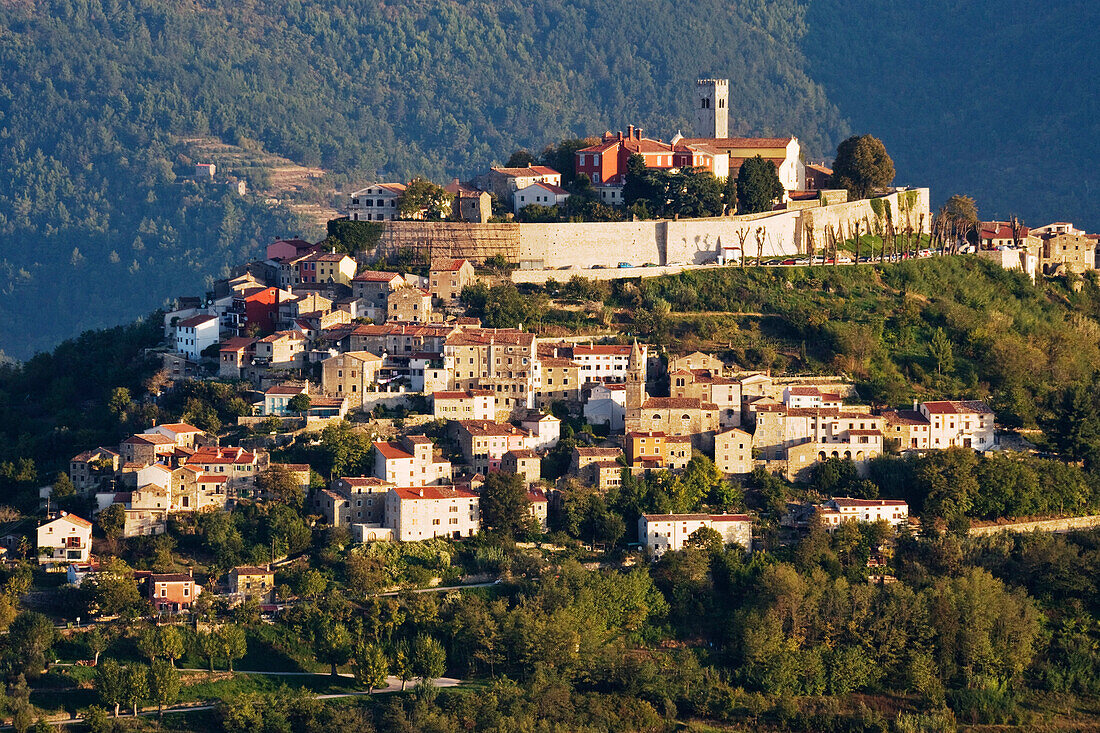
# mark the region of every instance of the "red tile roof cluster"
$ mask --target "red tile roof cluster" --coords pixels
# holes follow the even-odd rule
[[[200,465],[205,464],[248,464],[256,462],[256,454],[249,452],[239,446],[203,446],[185,461],[188,463]]]

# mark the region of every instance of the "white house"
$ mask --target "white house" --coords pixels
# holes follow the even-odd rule
[[[937,401],[921,403],[919,411],[929,423],[929,448],[940,449],[956,446],[971,448],[978,451],[984,451],[993,447],[995,434],[993,411],[982,401]]]
[[[474,493],[450,486],[395,487],[389,491],[386,498],[385,526],[390,528],[398,541],[415,541],[439,537],[467,537],[475,535],[479,528],[479,497]]]
[[[471,389],[460,391],[440,391],[433,393],[433,416],[438,419],[453,420],[495,420],[495,393],[491,390]]]
[[[350,195],[348,207],[349,219],[353,221],[392,221],[398,218],[399,214],[397,201],[406,188],[405,184],[397,183],[375,183],[354,192]]]
[[[175,350],[194,359],[198,358],[203,350],[219,342],[219,318],[214,315],[201,314],[190,317],[177,322],[175,336]]]
[[[537,181],[525,187],[517,190],[513,195],[513,201],[514,213],[518,214],[527,205],[553,206],[564,202],[569,196],[568,191],[561,187],[547,182]]]
[[[902,500],[878,499],[873,500],[838,497],[826,501],[819,510],[819,515],[825,528],[831,532],[843,522],[852,521],[870,522],[885,521],[895,527],[908,522],[908,504]]]
[[[639,517],[638,528],[639,539],[655,560],[666,551],[681,550],[693,533],[704,527],[713,529],[721,535],[725,544],[739,544],[747,552],[751,550],[752,536],[752,518],[744,514],[724,514],[720,515],[700,514],[646,514]]]
[[[533,438],[531,447],[536,450],[550,449],[556,446],[560,438],[560,428],[561,420],[553,415],[533,410],[519,420],[521,427],[529,433]]]
[[[37,528],[37,544],[39,564],[48,565],[67,563],[87,563],[90,557],[92,524],[88,521],[75,515],[62,511],[56,517]]]
[[[375,455],[374,476],[387,482],[403,486],[414,487],[451,481],[452,464],[444,459],[436,460],[433,454],[434,445],[425,435],[403,437],[400,443],[380,441],[374,443]]]
[[[619,383],[597,384],[591,391],[583,411],[585,421],[592,425],[607,424],[612,432],[620,432],[625,430],[625,384]]]

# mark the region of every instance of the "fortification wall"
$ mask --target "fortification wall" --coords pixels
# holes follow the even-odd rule
[[[614,269],[621,261],[635,265],[699,265],[717,258],[721,250],[739,250],[743,236],[747,258],[757,257],[757,230],[762,232],[763,244],[760,254],[763,258],[785,257],[808,253],[808,232],[812,232],[818,248],[822,247],[828,227],[847,235],[854,221],[873,222],[881,218],[874,209],[890,210],[895,227],[920,226],[922,213],[924,232],[929,231],[929,189],[916,189],[883,197],[874,204],[866,200],[836,204],[821,207],[733,217],[651,221],[570,223],[509,223],[489,224],[446,222],[386,222],[375,256],[408,248],[435,257],[467,258],[478,261],[498,254],[532,269],[556,269],[569,266],[587,269],[596,265]]]
[[[990,535],[1002,532],[1027,532],[1031,531],[1064,532],[1079,529],[1087,529],[1100,526],[1100,515],[1084,516],[989,525],[971,527],[969,531],[970,536]]]
[[[801,252],[801,230],[800,223],[801,211],[789,211],[763,216],[759,215],[716,219],[692,219],[667,222],[666,249],[668,263],[701,264],[709,260],[714,260],[722,248],[740,248],[742,236],[748,258],[757,257],[757,230],[763,227],[762,258],[769,258],[795,255]]]
[[[929,189],[921,188],[892,194],[875,199],[878,203],[865,199],[804,210],[802,224],[804,241],[812,237],[819,249],[825,244],[827,230],[831,230],[846,238],[854,231],[854,224],[859,221],[863,227],[860,231],[867,233],[867,222],[874,223],[885,218],[887,210],[896,230],[903,229],[910,224],[915,232],[921,228],[923,214],[923,231],[928,234],[931,219]],[[881,208],[882,216],[876,213],[875,208]]]
[[[520,260],[541,260],[545,268],[557,268],[570,265],[589,267],[596,264],[614,268],[620,261],[642,266],[646,263],[664,264],[664,244],[661,238],[663,222],[647,221],[628,222],[555,223],[547,224],[522,224],[520,232]]]

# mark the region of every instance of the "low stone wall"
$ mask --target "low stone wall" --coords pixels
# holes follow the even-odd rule
[[[1084,516],[1037,520],[971,527],[968,533],[972,536],[985,536],[1007,531],[1012,532],[1031,532],[1035,531],[1052,532],[1062,532],[1100,527],[1100,515],[1090,515]]]

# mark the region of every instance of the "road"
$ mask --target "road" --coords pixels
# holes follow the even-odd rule
[[[373,594],[376,597],[396,596],[406,592],[419,593],[424,593],[441,592],[453,590],[460,590],[474,588],[488,587],[500,583],[500,580],[486,582],[454,586],[442,586],[395,591]]]
[[[216,706],[212,704],[180,705],[164,708],[164,715],[214,710]],[[277,676],[313,676],[328,677],[329,673],[299,672],[271,672],[235,670],[233,674],[247,674]],[[372,694],[367,691],[362,690],[343,693],[314,694],[314,699],[326,700],[361,696]],[[401,679],[390,675],[387,679],[387,687],[375,689],[374,694],[400,692],[402,687]],[[453,688],[462,685],[462,680],[454,678],[442,677],[434,680],[434,685],[439,688]],[[50,725],[57,726],[73,724],[84,720],[79,717],[48,721]],[[157,707],[139,708],[139,715],[144,716],[158,715]],[[407,682],[408,687],[415,685],[419,678]],[[204,672],[208,670],[192,670],[182,669],[180,671]],[[352,677],[351,673],[341,673],[340,677]],[[132,717],[125,714],[123,717]]]

